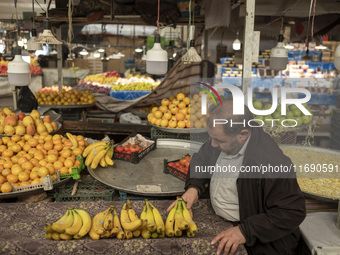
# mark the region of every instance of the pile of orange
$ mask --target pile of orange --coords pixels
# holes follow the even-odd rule
[[[35,96],[39,104],[44,105],[73,105],[92,104],[96,102],[96,98],[93,95],[90,90],[78,91],[80,90],[71,90],[67,91],[63,89],[60,93],[56,92],[37,92]]]
[[[41,183],[43,182],[43,177],[50,175],[52,179],[57,178],[57,171],[60,171],[60,174],[65,174],[72,173],[72,168],[80,164],[80,160],[75,160],[77,156],[82,154],[83,150],[88,144],[81,135],[75,136],[78,141],[79,147],[75,148],[71,150],[72,142],[68,139],[58,134],[52,136],[46,132],[39,135],[32,136],[27,134],[23,136],[18,135],[14,135],[10,137],[4,137],[0,138],[0,191],[3,193],[12,192],[13,186],[17,187]]]
[[[202,116],[201,111],[201,95],[204,93],[194,94],[191,98],[187,96],[184,93],[180,92],[175,96],[170,96],[172,97],[162,99],[161,106],[152,108],[152,112],[148,114],[147,118],[150,123],[157,126],[168,128],[202,128],[206,127],[206,122],[207,116]],[[209,97],[207,97],[207,101],[209,101]]]

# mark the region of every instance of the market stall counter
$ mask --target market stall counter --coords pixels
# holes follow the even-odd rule
[[[143,239],[142,236],[128,240],[119,240],[115,238],[92,240],[88,235],[81,239],[77,240],[58,241],[45,239],[44,224],[54,222],[62,216],[69,207],[72,207],[86,210],[92,217],[99,212],[105,210],[111,205],[115,206],[119,215],[125,201],[98,202],[48,203],[44,202],[34,203],[5,203],[1,204],[0,218],[0,253],[3,254],[200,254],[216,254],[217,245],[211,245],[210,243],[214,237],[222,231],[233,226],[231,223],[225,221],[215,214],[208,199],[201,199],[194,205],[193,210],[194,219],[199,231],[194,238],[189,238],[185,236],[170,238]],[[166,214],[166,210],[173,201],[165,200],[158,200],[152,202],[159,210],[165,220]],[[143,209],[144,201],[134,201],[132,205],[139,216]],[[235,254],[240,255],[247,254],[246,249],[241,245]]]

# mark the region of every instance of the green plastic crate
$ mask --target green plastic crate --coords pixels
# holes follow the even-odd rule
[[[95,181],[79,181],[76,194],[72,197],[71,195],[73,188],[75,182],[73,181],[69,184],[55,189],[54,197],[56,202],[68,202],[81,201],[85,202],[98,201],[113,201],[115,196],[115,189],[112,188],[100,182],[95,180]]]
[[[206,142],[210,139],[209,135],[207,132],[201,133],[191,133],[193,134],[187,133],[172,133],[163,131],[156,128],[151,128],[151,138],[154,139],[163,139],[161,138],[170,139],[179,139],[188,140],[205,143]]]

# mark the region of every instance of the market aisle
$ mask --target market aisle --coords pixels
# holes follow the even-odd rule
[[[194,238],[189,238],[185,236],[174,238],[150,239],[144,239],[141,237],[128,240],[109,239],[93,240],[87,235],[85,238],[79,240],[61,241],[57,241],[45,239],[44,223],[53,223],[61,217],[69,207],[87,210],[92,217],[99,212],[105,210],[111,205],[115,205],[119,213],[124,203],[123,201],[101,202],[91,202],[37,203],[5,203],[1,204],[0,218],[0,254],[10,254],[14,253],[21,254],[196,254],[200,253],[209,254],[216,254],[216,246],[210,245],[211,240],[220,232],[232,226],[214,213],[209,200],[203,199],[197,202],[193,209],[194,219],[198,228],[198,232]],[[151,201],[159,210],[165,220],[165,213],[167,208],[173,201],[164,200],[162,201]],[[144,201],[132,201],[132,205],[139,216],[143,209]],[[246,255],[247,253],[243,245],[237,251],[236,255]]]

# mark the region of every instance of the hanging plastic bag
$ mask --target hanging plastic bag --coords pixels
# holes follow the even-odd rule
[[[17,107],[23,112],[29,113],[30,112],[34,109],[37,109],[38,107],[38,103],[34,95],[31,91],[28,86],[21,86],[20,88],[18,102]]]

